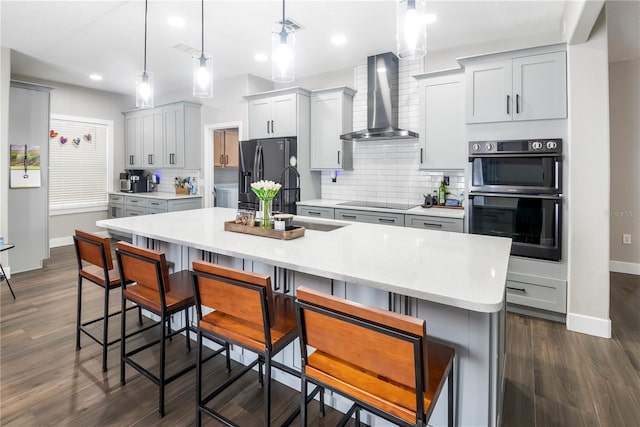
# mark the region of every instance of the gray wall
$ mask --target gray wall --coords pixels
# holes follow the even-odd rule
[[[611,226],[610,245],[612,261],[636,264],[628,269],[640,275],[640,119],[640,59],[617,62],[609,64],[609,74],[611,137],[611,186],[610,215]],[[632,235],[632,245],[622,245],[622,233]]]
[[[15,75],[13,79],[49,85],[55,88],[51,93],[51,114],[94,118],[114,121],[114,152],[113,165],[114,177],[113,188],[116,188],[118,172],[124,170],[124,120],[122,112],[131,108],[135,101],[134,96],[129,96],[79,87],[55,82],[39,80]],[[49,217],[49,236],[52,247],[67,243],[72,243],[70,239],[77,227],[91,232],[104,231],[95,225],[95,221],[108,218],[106,208],[102,211],[77,214],[57,215]]]

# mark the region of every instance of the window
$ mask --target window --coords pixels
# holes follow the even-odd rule
[[[50,215],[56,215],[103,210],[107,209],[109,183],[111,179],[109,156],[113,140],[113,121],[76,117],[52,115],[50,122],[49,195]]]

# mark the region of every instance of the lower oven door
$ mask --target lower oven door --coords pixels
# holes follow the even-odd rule
[[[512,247],[511,254],[520,256],[557,261],[561,259],[562,221],[562,197],[555,195],[525,195],[490,193],[469,193],[469,232],[473,234],[507,237],[512,238]]]

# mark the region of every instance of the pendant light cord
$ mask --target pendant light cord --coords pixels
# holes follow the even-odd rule
[[[145,17],[144,38],[144,65],[143,69],[144,71],[143,73],[146,77],[147,53],[147,14],[148,0],[145,0]]]
[[[201,5],[201,43],[202,45],[201,54],[204,55],[204,0],[202,0]]]

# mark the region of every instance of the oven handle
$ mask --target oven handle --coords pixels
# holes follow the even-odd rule
[[[557,153],[538,153],[522,152],[518,153],[510,152],[500,152],[498,153],[474,154],[469,154],[468,156],[470,160],[476,158],[500,158],[531,157],[557,157],[559,162],[562,156]]]
[[[468,195],[469,197],[478,196],[500,197],[521,198],[537,199],[554,200],[561,200],[563,196],[557,195],[548,195],[540,194],[542,195],[533,194],[511,193],[499,193],[477,192],[470,192]]]

